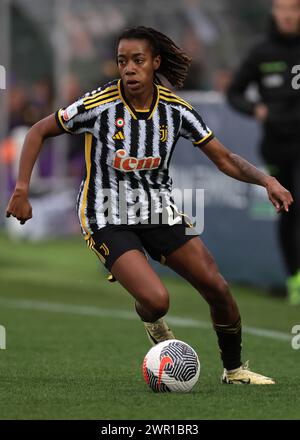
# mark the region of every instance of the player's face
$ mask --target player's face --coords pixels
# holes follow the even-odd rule
[[[153,57],[152,48],[147,40],[131,39],[122,39],[118,46],[117,58],[120,75],[125,89],[132,95],[138,95],[152,89],[153,80],[155,71],[159,68],[160,62],[160,55]]]
[[[273,0],[272,13],[278,28],[281,33],[288,34],[295,34],[299,32],[300,28],[300,0]]]

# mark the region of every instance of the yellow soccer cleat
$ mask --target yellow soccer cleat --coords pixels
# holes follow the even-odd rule
[[[246,361],[242,366],[235,370],[229,371],[225,369],[223,374],[221,378],[221,382],[227,384],[245,384],[266,385],[275,384],[275,382],[272,378],[261,375],[262,374],[255,373],[249,370],[249,361]]]
[[[174,335],[168,326],[163,319],[164,318],[159,319],[153,323],[144,322],[145,327],[147,335],[150,341],[153,346],[160,342],[170,339],[175,339]]]

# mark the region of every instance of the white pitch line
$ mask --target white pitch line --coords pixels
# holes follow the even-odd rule
[[[49,312],[82,315],[93,316],[107,318],[113,318],[129,320],[136,320],[138,315],[134,312],[117,309],[109,309],[92,306],[84,306],[80,305],[56,303],[43,301],[11,299],[2,297],[0,297],[0,306],[28,310],[35,310]],[[291,335],[278,331],[245,326],[243,326],[243,333],[277,340],[287,341],[291,341]],[[212,329],[212,324],[206,321],[172,316],[167,316],[168,323],[178,327],[193,328]]]

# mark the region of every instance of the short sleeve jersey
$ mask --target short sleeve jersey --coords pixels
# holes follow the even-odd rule
[[[86,172],[79,191],[77,202],[77,208],[82,231],[87,236],[109,224],[118,225],[124,224],[151,223],[151,217],[162,212],[163,207],[174,202],[172,198],[172,180],[169,174],[169,165],[176,144],[180,136],[189,140],[196,146],[202,147],[215,136],[191,105],[167,88],[155,84],[153,100],[150,108],[146,110],[134,109],[126,98],[121,80],[116,80],[103,87],[86,94],[68,107],[59,109],[56,113],[57,124],[67,133],[76,134],[85,133],[85,150]]]

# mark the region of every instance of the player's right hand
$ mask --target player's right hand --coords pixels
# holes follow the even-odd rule
[[[28,220],[32,218],[32,208],[28,198],[27,194],[22,191],[16,189],[13,194],[8,204],[6,211],[6,217],[14,216],[20,223],[22,226]]]

